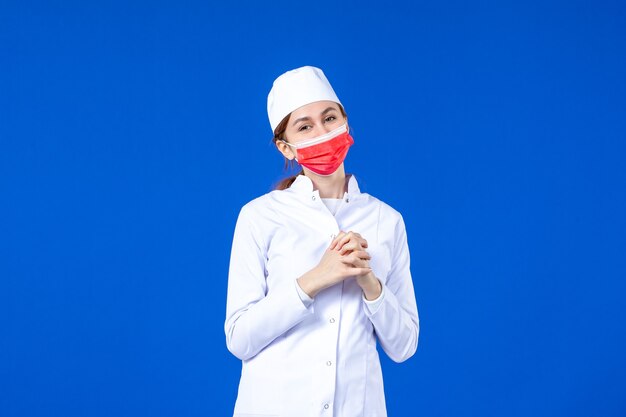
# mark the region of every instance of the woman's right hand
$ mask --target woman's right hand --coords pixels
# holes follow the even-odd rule
[[[299,278],[298,283],[304,292],[312,298],[322,290],[341,282],[350,277],[366,274],[371,271],[369,264],[370,255],[364,250],[354,250],[347,254],[343,254],[334,248],[337,242],[335,238],[326,250],[317,266]]]

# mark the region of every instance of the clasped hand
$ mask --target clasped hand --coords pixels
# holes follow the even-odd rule
[[[362,289],[367,299],[374,299],[378,297],[382,289],[380,282],[375,276],[369,264],[371,257],[367,251],[368,243],[359,233],[351,232],[341,232],[335,237],[326,250],[317,266],[312,270],[298,279],[300,286],[309,296],[313,297],[321,290],[341,282],[347,278],[354,277],[357,283]]]

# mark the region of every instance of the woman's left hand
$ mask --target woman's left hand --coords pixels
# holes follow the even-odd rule
[[[369,268],[368,272],[364,274],[355,276],[356,282],[362,289],[366,299],[371,300],[378,298],[382,291],[382,285],[369,266],[369,259],[361,258],[353,265],[356,267]],[[360,234],[351,231],[346,233],[341,231],[330,245],[330,249],[339,251],[342,256],[348,255],[354,251],[364,251],[368,246],[367,242]]]

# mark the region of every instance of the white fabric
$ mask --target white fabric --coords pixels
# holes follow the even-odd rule
[[[298,293],[304,305],[304,306],[308,308],[312,303],[314,301],[299,285],[297,280],[294,280],[295,285]]]
[[[382,290],[381,293],[378,298],[377,298],[373,300],[368,300],[364,297],[363,296],[363,300],[368,310],[370,315],[375,313],[378,309],[382,302],[384,298],[385,292],[384,286],[382,286]]]
[[[304,66],[284,73],[275,80],[271,89],[268,95],[267,104],[268,117],[273,132],[286,115],[305,105],[319,101],[332,101],[341,104],[331,85],[322,70],[318,68],[310,66]]]
[[[323,203],[324,203],[333,216],[335,215],[339,207],[344,200],[345,199],[326,198],[322,198]]]
[[[300,174],[289,189],[270,192],[251,201],[242,207],[236,223],[230,261],[225,329],[227,348],[243,362],[234,416],[257,416],[303,417],[322,416],[347,417],[386,417],[382,372],[376,346],[377,341],[392,360],[402,362],[413,355],[418,345],[419,321],[410,268],[410,257],[405,227],[401,214],[385,203],[359,190],[355,176],[349,177],[346,201],[333,216],[324,205],[308,177]],[[383,293],[377,300],[367,301],[353,278],[321,291],[307,307],[299,294],[296,279],[317,265],[327,247],[340,230],[358,232],[368,241],[371,267],[383,286]]]

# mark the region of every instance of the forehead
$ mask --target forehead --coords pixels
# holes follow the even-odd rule
[[[318,101],[303,106],[295,110],[291,114],[291,121],[299,118],[306,117],[314,118],[318,116],[323,112],[330,107],[331,107],[339,112],[339,106],[336,102],[330,101]]]

